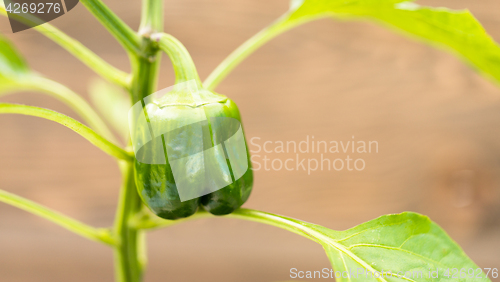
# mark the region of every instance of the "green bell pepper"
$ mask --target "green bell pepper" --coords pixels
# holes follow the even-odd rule
[[[245,142],[239,110],[232,100],[222,95],[204,89],[192,93],[181,87],[177,87],[158,100],[151,98],[137,104],[139,114],[132,118],[132,123],[138,123],[138,116],[145,112],[144,116],[148,124],[137,128],[133,138],[140,148],[136,148],[135,179],[139,194],[145,204],[157,215],[166,219],[174,219],[187,217],[195,213],[200,205],[214,215],[223,215],[231,213],[242,205],[249,197],[253,183],[253,175],[248,147]]]

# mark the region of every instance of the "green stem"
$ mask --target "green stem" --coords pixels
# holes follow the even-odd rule
[[[160,56],[152,47],[148,47],[149,51],[145,51],[150,55],[146,57],[140,56],[136,56],[132,58],[132,67],[134,75],[131,85],[131,89],[132,105],[149,95],[154,93],[156,88],[158,70],[159,66]],[[145,38],[144,40],[146,41],[150,40]]]
[[[142,274],[145,264],[140,253],[141,242],[144,238],[141,231],[133,227],[129,224],[130,218],[132,218],[141,210],[141,201],[136,190],[133,172],[133,162],[123,162],[121,166],[123,174],[123,181],[119,203],[115,220],[114,232],[119,239],[119,243],[115,250],[115,266],[116,278],[118,282],[139,282],[142,278]]]
[[[0,114],[20,114],[44,118],[61,124],[71,129],[83,137],[106,153],[119,159],[132,161],[133,157],[130,152],[127,152],[98,134],[88,127],[69,117],[60,113],[47,109],[30,106],[16,104],[0,103]]]
[[[155,32],[159,32],[163,31],[163,1],[155,0],[142,1],[141,21],[139,30],[139,34],[143,35],[146,34],[150,35]]]
[[[109,81],[125,88],[129,88],[129,74],[116,68],[105,61],[78,41],[70,37],[56,28],[46,22],[45,24],[37,26],[34,29],[38,31],[62,47],[98,74]]]
[[[289,231],[307,238],[314,241],[318,241],[309,233],[309,228],[306,227],[297,222],[292,219],[285,217],[261,211],[254,210],[241,208],[230,214],[227,217],[240,219],[257,222],[273,226]]]
[[[101,23],[125,48],[125,49],[131,53],[138,53],[140,50],[140,37],[127,25],[108,8],[102,1],[98,0],[79,0]]]
[[[141,25],[140,23],[139,33],[142,37],[141,38],[140,52],[136,53],[132,58],[132,64],[133,76],[131,90],[132,104],[134,104],[155,91],[158,77],[159,64],[161,60],[161,55],[158,51],[158,49],[152,41],[150,37],[152,33],[161,32],[163,28],[163,9],[162,0],[144,0],[142,6]]]
[[[185,82],[190,80],[194,80],[199,88],[202,88],[201,82],[194,63],[189,53],[182,43],[170,34],[162,33],[156,33],[151,36],[152,40],[157,42],[160,49],[166,53],[169,57],[172,63],[176,78],[175,84]]]
[[[317,240],[308,233],[310,232],[308,228],[289,218],[273,214],[255,210],[240,208],[232,213],[224,216],[223,217],[240,219],[262,223],[281,228],[315,241]],[[149,212],[143,212],[142,214],[138,214],[131,222],[136,228],[148,230],[157,229],[168,227],[191,220],[211,217],[211,214],[204,210],[200,210],[191,217],[175,220],[166,220],[153,215]]]
[[[138,282],[142,280],[142,276],[146,265],[146,250],[145,235],[144,231],[136,228],[129,222],[140,213],[142,206],[142,202],[137,192],[135,184],[133,162],[127,162],[121,164],[124,177],[122,189],[115,222],[115,231],[120,240],[120,244],[115,250],[115,264],[116,278],[118,282]],[[162,30],[163,18],[162,0],[144,0],[140,30],[141,37],[139,50],[130,55],[132,62],[132,77],[130,91],[133,105],[134,104],[155,91],[156,87],[160,57],[157,49],[149,37],[152,32],[158,32]]]
[[[48,23],[45,23],[32,28],[36,30],[59,45],[104,78],[123,87],[128,87],[128,74],[112,66],[78,41],[70,37],[60,30]],[[28,25],[33,22],[39,21],[35,16],[30,20],[27,14],[23,14],[17,17],[15,16],[20,14],[10,14],[17,20],[25,23]],[[4,3],[0,3],[0,14],[7,17],[7,13],[3,4]]]
[[[88,239],[110,245],[116,245],[116,241],[108,229],[100,228],[94,228],[50,209],[32,201],[0,189],[0,201],[49,220],[66,229],[82,236]]]
[[[269,26],[259,32],[249,39],[236,49],[217,66],[203,83],[204,87],[209,90],[214,90],[219,83],[239,64],[252,53],[271,39],[291,28],[297,25],[297,23],[291,24],[285,22],[289,14],[285,14]]]
[[[68,106],[73,110],[87,122],[89,126],[109,140],[113,142],[117,142],[116,138],[101,118],[87,102],[80,96],[67,87],[61,84],[46,78],[38,76],[30,76],[18,82],[14,82],[6,87],[2,86],[0,90],[0,96],[7,95],[15,92],[35,90],[49,95],[59,100]]]
[[[204,210],[200,207],[198,211],[193,215],[189,217],[173,220],[166,220],[159,217],[153,214],[148,210],[144,209],[141,213],[137,214],[130,222],[131,225],[138,229],[151,230],[163,228],[168,227],[196,219],[200,219],[214,216],[208,212]]]

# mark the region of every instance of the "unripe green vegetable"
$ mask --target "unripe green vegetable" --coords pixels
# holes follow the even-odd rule
[[[176,87],[159,100],[148,98],[136,105],[139,114],[131,115],[131,124],[135,124],[135,130],[132,134],[136,152],[135,169],[135,178],[139,194],[144,202],[154,213],[163,218],[172,219],[187,217],[195,213],[200,204],[208,211],[215,215],[228,214],[241,206],[249,197],[253,183],[253,176],[248,148],[244,137],[239,110],[231,99],[207,90],[190,91],[187,87]],[[143,111],[148,125],[140,125]]]

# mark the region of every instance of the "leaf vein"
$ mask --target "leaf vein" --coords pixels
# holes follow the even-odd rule
[[[346,263],[342,252],[339,252],[341,258],[344,265],[345,272],[346,270],[347,272],[348,268]],[[350,277],[350,275],[347,276],[348,280],[348,281],[352,281]]]
[[[444,268],[449,267],[443,264],[439,262],[426,257],[414,252],[408,251],[410,250],[403,249],[396,247],[385,246],[381,245],[371,244],[356,244],[348,247],[349,250],[353,249],[351,248],[362,247],[376,247],[405,252],[409,254],[413,255],[420,258],[422,260],[434,263]]]
[[[407,219],[401,222],[398,222],[381,226],[376,226],[362,230],[362,231],[352,234],[351,235],[341,239],[335,240],[337,242],[341,242],[356,236],[370,230],[396,225],[401,224],[403,224],[410,220],[411,219]]]

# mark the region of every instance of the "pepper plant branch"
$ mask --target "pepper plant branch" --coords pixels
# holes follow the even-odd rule
[[[155,32],[163,32],[163,0],[149,0],[147,1],[142,1],[141,24],[140,22],[139,34],[151,34]]]
[[[302,236],[319,243],[309,232],[308,228],[304,226],[299,223],[293,221],[288,218],[273,214],[261,211],[250,209],[241,208],[226,216],[227,217],[241,219],[249,221],[257,222],[277,227],[291,232]]]
[[[108,229],[91,227],[83,223],[59,213],[32,201],[0,189],[0,201],[44,218],[72,232],[91,240],[103,243],[111,246],[116,245],[117,242]]]
[[[95,72],[105,79],[111,82],[126,88],[129,88],[129,74],[112,66],[78,41],[70,37],[53,26],[47,23],[46,24],[40,25],[34,28],[35,29],[65,49]]]
[[[143,0],[141,18],[141,23],[139,29],[139,35],[141,40],[140,51],[135,53],[131,58],[132,62],[132,75],[133,75],[130,92],[132,99],[132,104],[134,104],[143,98],[155,92],[158,76],[158,71],[161,58],[161,54],[150,37],[152,32],[158,32],[163,30],[163,17],[162,0]]]
[[[234,218],[257,222],[278,227],[297,234],[312,240],[316,241],[309,233],[308,235],[306,228],[295,222],[294,222],[287,218],[265,212],[250,209],[240,208],[230,214],[220,217],[229,218]],[[144,211],[135,218],[130,221],[132,225],[139,229],[152,230],[171,226],[192,220],[210,217],[215,217],[211,214],[203,209],[201,209],[191,217],[174,220],[166,220],[154,215],[148,211]]]
[[[265,28],[250,38],[241,45],[236,49],[217,66],[210,74],[206,79],[203,84],[206,89],[210,90],[214,90],[219,83],[239,64],[252,53],[257,49],[273,38],[285,30],[279,28],[281,21],[279,18],[275,23]]]
[[[44,23],[33,28],[62,47],[102,77],[112,82],[124,87],[128,87],[128,74],[116,68],[105,61],[78,41],[70,37],[66,34],[55,27],[48,23]],[[25,22],[32,22],[27,19],[28,15],[24,14],[23,16],[19,16],[15,19]],[[0,14],[7,16],[4,4],[0,2]],[[12,13],[11,16],[15,17],[17,14]]]
[[[246,41],[236,49],[215,68],[206,79],[203,84],[206,89],[210,90],[214,90],[221,81],[238,65],[257,49],[272,39],[284,32],[304,22],[313,20],[313,18],[299,21],[286,22],[290,12],[287,12],[281,17],[276,20],[276,21],[253,36]]]
[[[135,183],[133,162],[124,162],[120,164],[123,176],[121,192],[115,219],[114,231],[120,242],[119,246],[115,250],[115,275],[118,282],[138,282],[142,280],[143,273],[146,266],[146,244],[144,231],[131,226],[129,222],[133,218],[141,211],[143,205],[138,193]],[[160,56],[158,49],[154,47],[150,39],[150,32],[155,32],[162,31],[163,17],[162,0],[143,0],[141,22],[139,30],[140,45],[139,49],[130,54],[132,66],[131,86],[129,90],[133,104],[134,104],[155,91],[157,81]]]
[[[137,282],[141,281],[142,274],[145,262],[141,262],[141,257],[139,251],[139,240],[143,238],[139,230],[129,225],[129,221],[141,208],[141,201],[137,193],[133,173],[133,162],[120,162],[123,178],[122,187],[120,193],[120,197],[116,214],[114,228],[113,232],[119,240],[119,244],[115,247],[115,274],[118,282]]]
[[[133,53],[138,53],[140,50],[141,38],[127,25],[106,6],[102,1],[98,0],[79,0],[101,23],[124,47],[128,52]]]
[[[106,139],[92,130],[92,129],[69,117],[60,113],[47,109],[24,105],[4,103],[0,103],[0,114],[20,114],[38,117],[54,121],[67,127],[74,131],[83,137],[106,153],[116,158],[129,161],[133,159],[133,154],[124,150]]]
[[[20,80],[11,82],[5,86],[0,87],[0,97],[6,95],[16,92],[33,90],[41,92],[53,97],[62,102],[76,112],[79,116],[83,118],[86,123],[97,132],[112,142],[117,143],[117,140],[106,124],[90,105],[80,96],[67,87],[59,83],[43,77],[34,75],[32,75]]]
[[[173,220],[169,220],[163,219],[153,214],[148,210],[144,209],[141,213],[138,213],[135,217],[130,220],[129,224],[135,228],[140,229],[149,230],[153,230],[168,227],[189,221],[197,219],[208,218],[214,216],[200,207],[199,211],[190,217]]]

